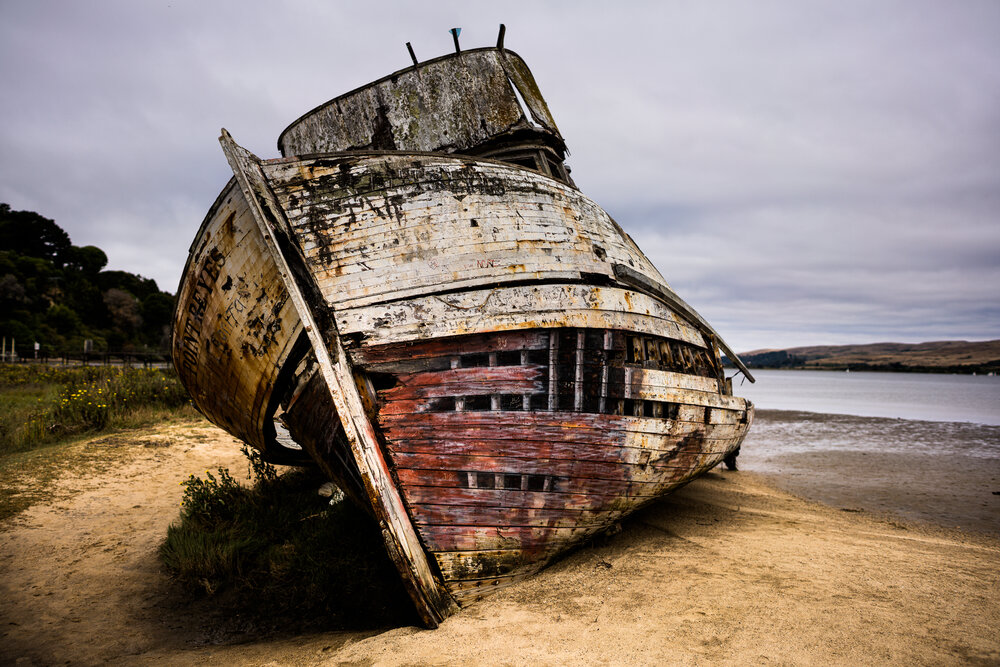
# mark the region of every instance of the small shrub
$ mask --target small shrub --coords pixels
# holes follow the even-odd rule
[[[179,520],[168,528],[167,536],[159,551],[162,562],[192,596],[209,597],[261,631],[285,628],[320,629],[374,627],[415,622],[414,611],[397,572],[386,552],[378,525],[365,513],[345,500],[332,505],[316,491],[327,480],[315,469],[294,469],[279,475],[273,466],[263,461],[253,450],[245,449],[252,486],[238,485],[224,468],[204,479],[193,477],[182,483],[185,488]]]
[[[235,481],[226,468],[218,468],[218,480],[210,471],[206,471],[206,479],[192,475],[180,484],[185,487],[181,507],[182,516],[188,520],[204,522],[212,522],[223,518],[230,519],[242,495],[246,494],[246,490]]]

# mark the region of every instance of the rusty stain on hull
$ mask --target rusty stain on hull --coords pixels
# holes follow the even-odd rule
[[[380,523],[387,547],[426,626],[433,627],[455,610],[534,573],[563,552],[734,455],[752,422],[753,406],[733,394],[720,362],[722,351],[746,372],[718,334],[680,297],[616,222],[575,187],[564,164],[565,144],[524,61],[503,47],[458,52],[408,68],[324,104],[293,123],[278,139],[284,158],[262,160],[239,147],[225,131],[221,140],[235,175],[212,206],[191,248],[178,296],[173,345],[175,365],[198,410],[276,463],[317,465]]]

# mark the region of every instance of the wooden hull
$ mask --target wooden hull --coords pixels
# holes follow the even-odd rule
[[[388,546],[426,623],[432,625],[455,609],[536,571],[552,558],[719,463],[738,448],[752,420],[752,405],[732,394],[719,362],[719,337],[668,286],[650,262],[600,207],[566,184],[509,164],[430,154],[339,154],[261,161],[223,139],[237,178],[223,191],[198,234],[181,287],[174,345],[176,365],[198,408],[216,423],[281,463],[312,460],[381,522]]]
[[[422,541],[440,571],[449,592],[463,605],[537,570],[564,549],[605,529],[623,516],[716,465],[741,442],[750,420],[744,401],[719,395],[716,379],[692,374],[708,367],[629,355],[629,346],[696,353],[694,345],[612,329],[552,328],[376,347],[363,351],[365,360],[379,359],[380,383],[390,387],[380,390],[378,420],[401,490]]]

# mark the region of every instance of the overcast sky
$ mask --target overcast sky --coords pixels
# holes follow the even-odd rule
[[[232,174],[216,140],[222,126],[260,157],[277,157],[276,137],[294,118],[330,98],[410,64],[404,42],[411,41],[421,61],[451,51],[450,27],[462,27],[463,48],[493,45],[499,22],[507,25],[506,46],[526,58],[570,148],[574,180],[631,234],[669,281],[737,350],[817,344],[1000,338],[1000,1],[705,2],[223,2],[65,2],[0,0],[0,201],[53,218],[78,245],[98,245],[109,254],[109,267],[143,274],[174,293],[189,245],[211,202]]]

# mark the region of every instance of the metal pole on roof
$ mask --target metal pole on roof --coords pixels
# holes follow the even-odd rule
[[[453,37],[455,48],[455,53],[460,53],[461,51],[459,43],[459,36],[462,28],[451,28],[450,31]]]

